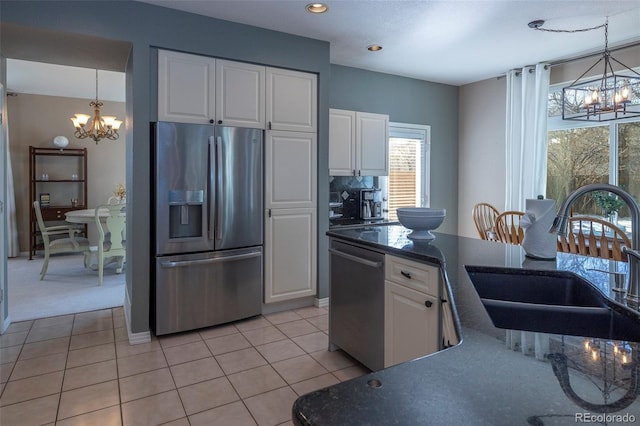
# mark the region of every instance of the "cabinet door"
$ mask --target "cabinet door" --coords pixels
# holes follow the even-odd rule
[[[439,304],[438,299],[386,280],[385,285],[385,367],[393,365],[429,354],[439,350]]]
[[[270,208],[307,208],[316,206],[317,170],[317,139],[316,134],[312,133],[277,131],[267,131],[265,155],[265,207]]]
[[[317,132],[317,76],[313,74],[281,69],[267,68],[266,99],[267,108],[266,112],[268,124],[267,128],[274,130],[284,130],[302,132]]]
[[[356,135],[356,148],[357,168],[361,176],[387,176],[389,171],[388,160],[388,115],[358,112],[356,115],[357,126]]]
[[[243,63],[221,60],[216,60],[216,123],[220,125],[265,129],[265,67]]]
[[[165,121],[200,124],[207,123],[215,117],[215,59],[195,55],[159,50],[158,55],[158,121]]]
[[[306,209],[268,209],[265,218],[265,303],[275,302],[308,296],[316,295],[316,212],[314,208]]]
[[[355,145],[356,141],[356,113],[353,111],[331,109],[329,117],[329,176],[351,176],[356,174],[356,168],[355,161],[356,149]]]

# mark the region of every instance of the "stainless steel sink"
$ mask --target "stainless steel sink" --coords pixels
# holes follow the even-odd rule
[[[615,340],[640,341],[640,313],[619,304],[608,298],[589,282],[572,273],[564,271],[539,271],[510,268],[488,267],[464,265],[484,307],[495,326],[499,328],[603,338]]]

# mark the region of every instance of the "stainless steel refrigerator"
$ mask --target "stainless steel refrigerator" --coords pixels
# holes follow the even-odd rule
[[[159,122],[152,125],[154,155],[155,211],[155,278],[153,312],[155,334],[159,335],[206,327],[261,314],[263,276],[263,130],[203,125]]]

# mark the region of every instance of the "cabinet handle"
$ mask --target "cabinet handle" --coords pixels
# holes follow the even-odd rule
[[[354,168],[353,172],[353,176],[356,176],[356,171]]]
[[[268,217],[271,218],[272,216],[271,209],[268,209]]]
[[[405,271],[401,271],[401,275],[402,275],[408,279],[412,279],[411,273]]]
[[[358,176],[361,176],[361,170],[358,170]]]
[[[270,120],[268,123],[268,130],[272,130],[272,124]]]
[[[425,300],[425,305],[428,309],[429,308],[434,304],[430,301],[428,300],[426,302]]]
[[[224,122],[222,120],[218,120],[218,124],[220,125]]]
[[[212,119],[210,119],[209,122],[210,124],[214,124],[215,121]]]

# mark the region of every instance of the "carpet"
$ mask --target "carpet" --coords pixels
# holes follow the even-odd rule
[[[115,265],[105,266],[102,286],[98,286],[98,272],[84,267],[82,254],[60,254],[50,257],[48,270],[43,281],[40,281],[40,271],[44,260],[40,255],[29,261],[27,257],[8,258],[8,285],[9,319],[14,322],[122,306],[124,301],[125,283],[125,274],[115,274]]]

